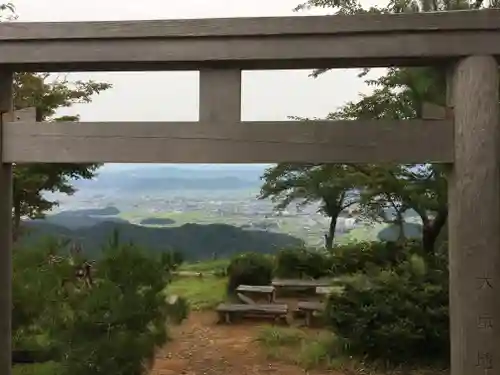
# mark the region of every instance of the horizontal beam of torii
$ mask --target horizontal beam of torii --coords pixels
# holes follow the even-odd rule
[[[103,162],[122,163],[254,163],[294,162],[341,163],[386,163],[453,162],[453,124],[451,120],[444,118],[439,107],[437,114],[435,108],[427,107],[427,119],[392,121],[375,120],[353,121],[298,121],[213,123],[204,122],[34,122],[34,109],[26,109],[15,114],[15,121],[4,123],[3,134],[3,161],[11,163],[98,163]]]
[[[162,70],[197,70],[209,68],[266,69],[292,69],[377,67],[415,65],[428,66],[471,55],[489,55],[500,56],[500,9],[491,10],[398,14],[375,14],[324,16],[181,20],[85,22],[28,23],[13,22],[0,24],[0,64],[17,71],[133,71]]]

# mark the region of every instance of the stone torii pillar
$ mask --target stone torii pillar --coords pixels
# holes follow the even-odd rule
[[[12,165],[3,163],[2,156],[2,145],[3,123],[9,116],[12,116],[13,102],[13,87],[12,72],[0,70],[0,374],[11,375],[11,358],[12,353],[11,338],[12,288],[11,280],[12,276]]]
[[[450,290],[451,366],[451,375],[500,375],[500,157],[499,69],[497,60],[491,56],[472,56],[463,59],[457,63],[449,79],[449,98],[453,108],[455,127],[455,160],[449,182],[449,248]]]
[[[4,163],[2,159],[3,131],[3,124],[8,121],[24,120],[27,121],[35,121],[36,116],[36,112],[35,108],[28,108],[13,112],[13,77],[12,72],[4,71],[0,70],[0,374],[10,375],[12,370],[11,356],[12,350],[12,334],[11,330],[12,318],[12,214],[12,165],[8,163]]]

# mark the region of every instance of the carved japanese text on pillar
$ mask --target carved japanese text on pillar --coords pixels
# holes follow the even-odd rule
[[[476,367],[484,372],[484,375],[491,375],[494,366],[493,361],[493,355],[489,352],[479,351],[477,354],[477,358]],[[494,320],[492,315],[488,313],[484,313],[479,315],[477,319],[477,328],[484,331],[493,329]],[[494,290],[493,285],[492,278],[487,276],[481,277],[476,277],[476,286],[478,290]],[[488,298],[486,295],[484,297]]]
[[[489,375],[491,370],[493,370],[493,357],[491,353],[487,352],[478,352],[477,357],[476,367],[480,368],[480,369],[484,370],[485,375]]]
[[[478,318],[478,328],[481,329],[492,329],[493,327],[493,317],[490,315],[480,315]]]
[[[476,277],[476,284],[478,289],[493,289],[493,286],[491,277]]]

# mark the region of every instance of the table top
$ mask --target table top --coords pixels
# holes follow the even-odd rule
[[[273,286],[263,286],[243,285],[239,285],[236,290],[239,292],[247,292],[266,293],[271,293],[275,291],[275,287]]]
[[[329,279],[319,279],[315,280],[299,279],[275,279],[272,281],[272,285],[278,287],[322,287],[331,286],[333,280]]]

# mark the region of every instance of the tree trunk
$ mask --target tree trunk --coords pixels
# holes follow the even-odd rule
[[[337,214],[330,216],[330,222],[328,235],[326,237],[325,242],[325,246],[327,250],[331,250],[333,247],[334,240],[336,227],[338,216],[338,212]]]
[[[404,226],[405,222],[402,213],[399,211],[397,211],[396,216],[397,214],[396,220],[396,224],[398,228],[398,234],[397,243],[402,243],[405,241],[406,235],[405,237]]]
[[[435,250],[435,244],[440,234],[442,229],[446,223],[448,215],[448,209],[447,208],[439,210],[433,220],[427,219],[423,220],[422,243],[424,251],[428,254],[433,254]]]
[[[406,237],[404,229],[404,223],[402,222],[398,222],[398,236],[396,241],[399,245],[400,244],[405,242]]]

